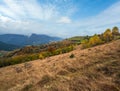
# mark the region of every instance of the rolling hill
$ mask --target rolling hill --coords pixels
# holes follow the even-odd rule
[[[0,91],[120,91],[120,43],[120,39],[115,41],[94,47],[85,49],[81,49],[81,45],[77,46],[75,50],[71,52],[51,57],[41,60],[37,60],[20,64],[15,65],[6,67],[0,68]],[[75,56],[71,57],[71,54]]]

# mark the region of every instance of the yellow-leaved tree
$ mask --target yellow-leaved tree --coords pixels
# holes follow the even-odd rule
[[[119,35],[119,28],[115,26],[114,28],[113,26],[112,33],[114,36]]]
[[[82,47],[83,48],[88,48],[90,46],[88,44],[89,40],[87,39],[85,39],[81,41]]]
[[[89,44],[88,42],[89,46],[95,46],[103,43],[103,42],[98,35],[94,34],[96,35],[92,36],[89,40]]]
[[[82,48],[87,48],[98,45],[103,43],[103,42],[98,35],[94,34],[96,35],[92,36],[89,40],[86,39],[82,41]]]
[[[112,33],[110,29],[107,29],[103,34],[103,38],[105,42],[108,42],[112,40],[113,38],[113,37]]]

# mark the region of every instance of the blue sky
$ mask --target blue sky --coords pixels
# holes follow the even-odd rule
[[[90,35],[103,32],[106,28],[113,28],[111,27],[116,26],[120,27],[120,0],[0,0],[0,34],[10,33],[13,34],[22,34],[29,35],[32,33],[42,34],[46,34],[52,36],[57,36],[65,38],[73,36],[86,35]]]

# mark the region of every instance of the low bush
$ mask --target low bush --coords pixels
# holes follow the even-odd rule
[[[64,70],[62,70],[58,72],[57,75],[67,75],[68,73],[68,71]]]
[[[52,56],[61,54],[69,52],[73,50],[73,46],[67,46],[69,47],[60,48],[50,52],[49,51],[41,52],[39,55],[39,59],[44,59],[44,58]]]
[[[28,55],[24,55],[16,56],[9,58],[4,58],[0,60],[0,67],[2,67],[12,65],[21,63],[26,62],[33,60],[39,59],[39,55],[37,54],[30,54]]]
[[[21,67],[15,67],[15,71],[18,73],[22,72],[23,71]]]
[[[72,54],[68,57],[73,58],[75,57],[74,54]]]
[[[25,86],[22,90],[23,91],[28,91],[34,86],[31,84],[29,84]]]
[[[43,86],[53,80],[53,78],[52,77],[48,75],[44,75],[40,81],[39,80],[38,85]]]

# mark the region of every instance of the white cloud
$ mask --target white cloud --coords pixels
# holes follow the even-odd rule
[[[36,0],[4,0],[4,5],[1,5],[0,3],[0,33],[15,33],[24,34],[37,33],[53,35],[63,37],[68,37],[78,35],[84,35],[98,33],[103,32],[106,28],[110,27],[110,28],[116,25],[120,26],[120,2],[118,2],[114,4],[102,12],[97,15],[87,19],[83,20],[79,20],[75,21],[71,20],[70,15],[75,12],[74,11],[74,7],[72,11],[71,8],[67,10],[67,7],[65,7],[66,12],[60,11],[59,10],[58,8],[61,7],[50,3],[48,4],[38,4],[38,1]],[[59,2],[59,0],[56,0],[56,2]],[[71,7],[73,6],[70,3]],[[66,2],[69,0],[65,0]]]
[[[23,19],[30,19],[28,18],[33,19],[44,20],[48,20],[53,18],[57,16],[58,12],[56,9],[55,5],[47,4],[38,4],[38,1],[36,0],[28,0],[30,1],[26,0],[4,0],[4,5],[0,5],[0,13],[2,13],[2,14],[10,17],[16,19],[20,19],[18,20]]]
[[[71,23],[71,19],[68,17],[61,17],[60,20],[57,21],[57,23],[64,23],[62,24],[67,23]]]
[[[0,20],[1,22],[5,22],[12,21],[12,19],[4,16],[0,15]]]

